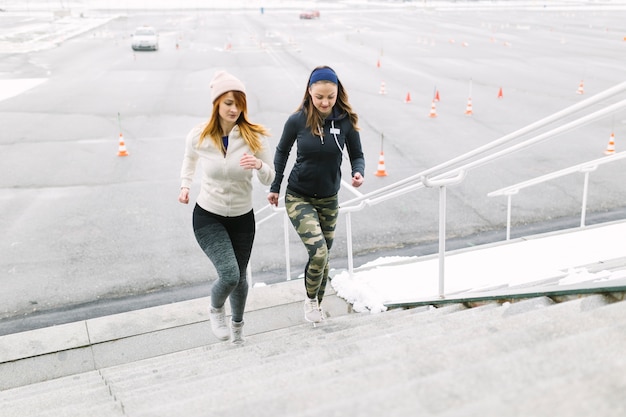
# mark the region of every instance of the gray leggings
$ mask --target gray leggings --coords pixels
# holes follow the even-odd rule
[[[213,284],[211,291],[211,303],[213,308],[221,308],[229,297],[233,321],[242,322],[248,291],[248,283],[246,279],[246,270],[249,261],[255,234],[255,218],[252,210],[244,215],[235,217],[225,217],[208,212],[196,204],[193,214],[193,226],[196,239],[204,252],[217,270],[218,278]]]

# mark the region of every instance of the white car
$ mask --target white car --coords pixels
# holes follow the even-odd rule
[[[158,33],[155,28],[148,26],[141,26],[143,27],[138,27],[132,35],[132,50],[152,50],[156,51],[159,47],[159,37]]]

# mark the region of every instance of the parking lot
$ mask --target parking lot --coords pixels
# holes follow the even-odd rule
[[[0,87],[16,86],[22,80],[37,80],[37,84],[0,101],[0,230],[0,271],[3,284],[0,318],[15,318],[36,311],[94,305],[152,294],[161,301],[206,295],[215,272],[194,241],[190,219],[192,207],[177,203],[180,166],[186,132],[209,116],[209,82],[216,69],[228,69],[247,83],[250,118],[272,129],[271,145],[277,144],[284,122],[300,101],[310,69],[323,63],[335,68],[359,117],[367,168],[362,194],[371,192],[481,146],[624,81],[624,9],[524,8],[519,9],[430,7],[394,2],[389,4],[319,3],[320,18],[300,19],[300,7],[273,7],[220,10],[189,9],[161,10],[99,9],[62,22],[38,13],[2,15],[0,35]],[[487,193],[514,183],[603,156],[612,132],[619,150],[626,134],[626,116],[621,112],[474,171],[464,183],[448,190],[449,235],[472,245],[486,235],[503,238],[507,201],[487,198]],[[422,190],[353,214],[354,250],[363,259],[396,253],[408,254],[436,246],[438,190]],[[572,221],[580,215],[582,180],[577,176],[532,190],[516,201],[513,221],[520,228]],[[286,279],[281,215],[259,226],[251,266],[254,284]],[[596,171],[590,178],[589,217],[622,216],[626,192],[623,163]],[[159,29],[159,51],[132,51],[130,33],[144,24]],[[298,277],[306,255],[295,233],[290,235],[292,279]],[[346,245],[345,223],[340,219],[332,266],[345,269]],[[265,208],[267,190],[257,182],[254,193],[255,210]],[[387,176],[374,176],[383,149]],[[123,135],[129,156],[118,157],[119,134]],[[78,35],[68,28],[94,23]],[[429,117],[435,93],[437,118]],[[15,37],[40,32],[43,39]],[[348,190],[341,190],[343,202],[354,195]],[[56,28],[72,35],[59,38]],[[465,114],[470,97],[473,113]],[[19,50],[30,42],[30,51]]]

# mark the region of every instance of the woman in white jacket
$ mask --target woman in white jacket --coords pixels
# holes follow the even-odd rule
[[[218,71],[210,84],[213,108],[210,120],[195,127],[187,135],[185,151],[181,172],[181,188],[178,200],[188,205],[190,189],[198,161],[202,162],[202,174],[201,187],[193,213],[193,228],[197,242],[216,268],[218,276],[211,289],[210,321],[212,330],[216,337],[222,340],[232,339],[233,343],[243,343],[243,315],[248,292],[246,273],[255,234],[255,220],[252,205],[252,171],[256,170],[258,179],[265,185],[271,184],[275,176],[272,157],[267,139],[268,131],[264,126],[248,121],[245,88],[242,82],[232,75],[224,71]],[[224,307],[226,299],[230,300],[232,317],[230,329],[226,322]]]

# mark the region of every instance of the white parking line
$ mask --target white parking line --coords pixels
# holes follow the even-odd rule
[[[16,96],[45,82],[48,78],[26,78],[24,79],[4,79],[0,80],[0,101]]]

